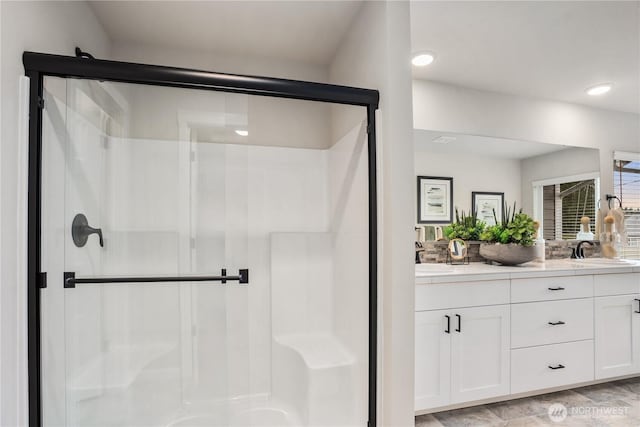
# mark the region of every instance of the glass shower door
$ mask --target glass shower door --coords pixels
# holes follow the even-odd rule
[[[359,107],[234,93],[78,79],[44,78],[42,202],[42,271],[47,271],[48,287],[41,291],[42,402],[44,426],[207,427],[363,426],[368,421],[369,329],[369,243],[366,109]]]
[[[45,151],[43,218],[43,261],[50,277],[61,277],[43,295],[43,353],[45,425],[98,426],[191,425],[203,402],[207,402],[205,426],[231,426],[227,407],[234,396],[247,393],[245,380],[233,377],[235,372],[247,372],[246,359],[246,285],[237,280],[220,281],[218,277],[237,276],[246,265],[246,220],[239,215],[228,218],[229,203],[238,203],[244,193],[235,179],[232,189],[226,178],[229,158],[222,143],[209,156],[199,153],[189,125],[146,129],[131,123],[137,118],[131,112],[142,93],[139,87],[73,79],[46,78],[43,144]],[[243,175],[241,151],[233,161],[238,175]],[[184,277],[204,277],[217,280],[189,281]],[[210,108],[225,108],[210,97]],[[233,201],[226,201],[227,192],[232,191]],[[197,167],[204,160],[207,167]]]

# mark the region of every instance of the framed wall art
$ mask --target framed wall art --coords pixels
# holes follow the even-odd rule
[[[477,212],[477,217],[489,226],[496,225],[496,219],[499,224],[502,220],[503,214],[504,196],[504,192],[472,192],[472,212]],[[494,215],[494,209],[495,211],[495,218]]]
[[[453,220],[453,177],[441,177],[417,176],[417,197],[418,195],[417,222],[420,224],[438,224],[451,223]]]

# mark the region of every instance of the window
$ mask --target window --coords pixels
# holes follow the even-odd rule
[[[614,174],[614,194],[620,199],[625,218],[625,224],[626,236],[622,236],[623,247],[620,256],[627,258],[640,258],[640,153],[627,153],[615,152],[613,168]]]
[[[550,240],[574,240],[580,230],[580,220],[584,215],[592,218],[590,232],[594,232],[595,218],[595,179],[575,181],[543,186],[544,201],[543,206],[543,222],[544,238]]]
[[[576,175],[556,178],[533,182],[534,204],[533,208],[534,218],[541,222],[542,235],[545,240],[575,240],[580,229],[580,221],[583,216],[591,217],[590,231],[595,233],[595,220],[597,199],[596,195],[600,193],[600,181],[598,172],[593,172]]]

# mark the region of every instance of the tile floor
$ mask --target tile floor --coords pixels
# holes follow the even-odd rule
[[[415,427],[450,427],[485,426],[518,427],[562,426],[625,427],[640,427],[640,377],[629,379],[515,400],[419,416],[415,420]],[[558,402],[566,407],[566,418],[562,419],[564,414],[561,406],[556,422],[552,421],[549,415],[549,406]]]

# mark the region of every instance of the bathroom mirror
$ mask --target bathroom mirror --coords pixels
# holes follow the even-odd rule
[[[425,174],[451,176],[455,184],[453,205],[460,211],[469,212],[472,207],[472,192],[504,193],[504,200],[511,206],[515,200],[517,207],[540,222],[543,234],[548,240],[574,239],[579,229],[581,216],[594,217],[599,196],[600,154],[598,149],[501,138],[431,130],[414,129],[415,174],[421,175]],[[595,221],[591,221],[591,227],[595,228]]]
[[[461,239],[456,238],[451,240],[448,245],[448,250],[451,260],[463,260],[467,255],[467,247],[465,242]]]

